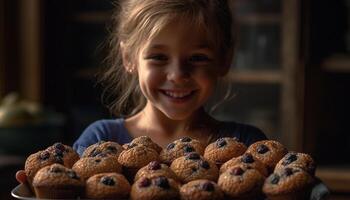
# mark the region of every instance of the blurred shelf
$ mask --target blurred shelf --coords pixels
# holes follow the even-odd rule
[[[282,20],[282,16],[279,14],[245,14],[247,15],[238,16],[238,19],[237,19],[240,24],[247,25],[255,25],[259,24],[264,25],[269,25],[280,24]]]
[[[92,11],[90,12],[84,12],[76,13],[73,17],[74,21],[85,23],[105,23],[109,21],[112,15],[112,12],[110,11]]]
[[[344,167],[333,166],[325,167],[321,166],[317,168],[316,176],[319,177],[327,186],[333,192],[342,192],[349,193],[350,191],[350,166]]]
[[[240,83],[250,83],[248,84],[255,83],[277,84],[278,84],[282,82],[282,75],[281,71],[277,70],[234,70],[228,73],[228,79],[233,82]]]
[[[336,54],[324,60],[324,61],[322,64],[322,68],[327,71],[331,72],[346,73],[350,73],[350,55],[342,54]]]

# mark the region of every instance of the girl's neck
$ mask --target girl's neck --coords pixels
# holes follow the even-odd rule
[[[210,131],[217,123],[217,121],[215,120],[206,113],[203,108],[201,108],[188,117],[182,120],[175,120],[171,119],[164,115],[161,111],[153,109],[146,105],[144,109],[136,115],[131,117],[126,120],[126,125],[133,137],[137,137],[142,135],[146,135],[150,136],[154,140],[158,140],[158,143],[163,146],[172,141],[179,138],[184,136],[188,136],[199,139],[203,139],[203,143],[210,135]]]

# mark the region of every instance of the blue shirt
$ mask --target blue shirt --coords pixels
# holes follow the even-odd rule
[[[81,156],[85,149],[89,146],[98,142],[102,140],[107,141],[113,141],[121,144],[129,143],[133,139],[128,131],[125,126],[125,122],[123,118],[119,118],[117,119],[109,119],[99,120],[93,123],[87,127],[73,145],[73,147]],[[217,137],[236,137],[243,143],[248,146],[257,141],[267,139],[264,133],[259,129],[253,126],[238,123],[234,122],[222,122]]]

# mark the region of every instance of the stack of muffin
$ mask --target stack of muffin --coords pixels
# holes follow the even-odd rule
[[[61,143],[57,143],[43,150],[29,156],[25,164],[25,168],[29,185],[38,198],[60,198],[119,199],[181,199],[185,200],[196,199],[263,199],[267,198],[271,200],[284,199],[308,199],[310,189],[314,182],[316,166],[312,158],[307,154],[295,152],[289,152],[281,143],[271,140],[259,141],[247,147],[236,138],[221,138],[205,147],[197,140],[187,137],[182,138],[171,143],[163,149],[146,136],[142,136],[122,146],[114,142],[106,142],[102,141],[87,148],[81,157],[70,147]]]

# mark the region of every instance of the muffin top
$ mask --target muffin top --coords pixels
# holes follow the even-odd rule
[[[150,162],[159,160],[159,155],[156,150],[152,149],[140,144],[134,144],[136,143],[132,144],[129,144],[126,149],[123,150],[119,156],[118,160],[120,164],[124,166],[125,167],[130,168],[139,169],[146,165]]]
[[[73,165],[72,169],[76,171],[83,179],[86,179],[96,174],[101,173],[112,172],[121,173],[122,169],[122,168],[117,159],[113,156],[100,156],[104,154],[99,154],[99,156],[95,157],[85,157],[80,159]]]
[[[122,174],[114,173],[102,173],[91,176],[86,182],[85,193],[85,197],[92,199],[116,199],[127,198],[129,195],[131,188],[130,184]]]
[[[253,157],[250,153],[244,153],[244,154],[238,157],[234,158],[231,159],[222,165],[220,169],[220,174],[224,172],[228,169],[237,165],[246,168],[248,167],[253,168],[259,171],[262,175],[266,177],[268,176],[268,172],[266,166],[258,160]]]
[[[105,154],[111,156],[115,156],[117,159],[123,149],[123,147],[116,142],[108,141],[100,141],[100,142],[93,144],[86,148],[82,155],[82,157],[94,157],[98,155],[99,154]]]
[[[67,145],[58,142],[49,147],[45,150],[49,152],[54,156],[57,157],[61,157],[63,161],[63,165],[69,168],[71,168],[75,162],[79,159],[79,154],[71,147]]]
[[[216,181],[218,177],[219,173],[219,171],[216,165],[212,162],[207,160],[196,152],[192,152],[176,159],[173,161],[170,167],[172,170],[177,176],[182,183],[186,183],[197,179],[206,179],[214,181]]]
[[[159,145],[154,142],[149,136],[142,136],[138,137],[134,139],[129,143],[123,145],[124,149],[127,149],[128,147],[128,145],[136,144],[140,144],[149,148],[151,148],[157,151],[157,153],[160,153],[162,149]]]
[[[73,186],[82,187],[84,186],[84,182],[74,170],[67,168],[64,166],[60,164],[55,163],[55,164],[50,165],[43,168],[38,171],[34,178],[33,182],[33,186],[36,187],[68,187]]]
[[[312,157],[309,155],[304,153],[294,152],[289,152],[278,162],[275,168],[275,170],[278,170],[287,167],[297,167],[301,168],[306,171],[311,175],[313,176],[315,173],[316,168],[316,164]]]
[[[142,177],[139,179],[132,185],[131,194],[130,196],[132,200],[136,200],[140,199],[145,200],[152,200],[175,199],[179,199],[179,185],[175,180],[167,178],[168,177],[163,176],[160,176],[156,177],[149,178],[145,177]]]
[[[200,153],[198,154],[203,155],[205,147],[202,144],[199,140],[196,140],[189,137],[183,137],[183,138],[176,140],[173,142],[167,145],[167,147],[161,151],[160,156],[161,161],[169,165],[177,158],[183,156],[188,153],[195,152]]]
[[[288,151],[282,144],[277,141],[271,140],[263,140],[255,143],[249,146],[246,152],[251,154],[255,158],[263,163],[268,168],[269,172],[272,172],[275,166],[284,155],[288,153]]]
[[[210,144],[205,148],[204,157],[220,166],[221,165],[230,159],[234,157],[237,157],[241,155],[246,151],[247,147],[236,138],[224,137],[225,138],[220,138],[218,139],[214,142]]]
[[[232,198],[243,197],[247,198],[251,196],[258,195],[261,193],[261,188],[264,182],[265,178],[262,174],[255,169],[251,168],[244,168],[238,166],[230,168],[220,175],[218,180],[218,184],[225,194],[226,194]]]
[[[177,180],[177,177],[173,171],[165,164],[161,163],[158,161],[153,161],[148,164],[140,169],[136,174],[134,180],[135,181],[142,177],[148,177],[148,178],[156,176],[164,176],[172,179]]]
[[[182,200],[198,200],[196,199],[205,200],[219,200],[224,199],[224,194],[216,183],[212,181],[204,179],[199,179],[197,180],[191,181],[183,185],[180,189],[180,195]]]
[[[277,170],[268,177],[265,181],[263,188],[263,192],[267,195],[276,195],[287,194],[291,192],[295,192],[300,191],[310,186],[314,181],[313,177],[308,173],[300,168],[294,167],[288,167],[281,169]]]

